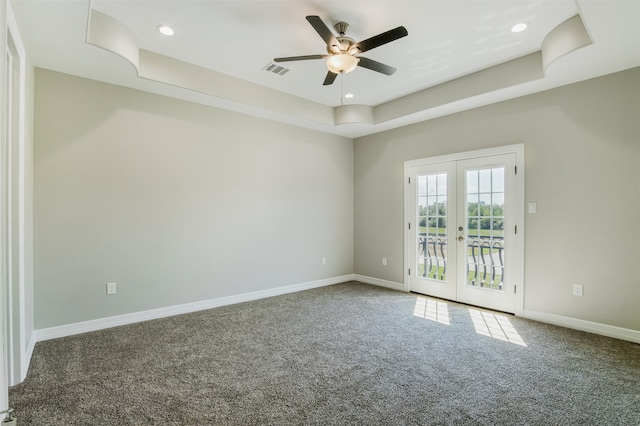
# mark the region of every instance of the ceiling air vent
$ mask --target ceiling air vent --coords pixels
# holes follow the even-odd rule
[[[280,75],[285,75],[288,71],[289,73],[289,69],[283,67],[272,62],[269,62],[263,69],[263,70],[274,73]]]

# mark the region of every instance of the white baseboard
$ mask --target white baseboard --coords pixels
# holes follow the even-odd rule
[[[25,357],[27,361],[31,359],[36,342],[124,325],[209,309],[312,289],[355,280],[364,283],[401,291],[405,291],[404,284],[356,274],[351,274],[287,286],[184,304],[127,314],[36,330],[30,339]],[[536,311],[524,310],[522,317],[538,321],[638,343],[640,343],[640,331],[629,329]],[[29,365],[26,361],[21,375],[25,375]]]
[[[404,284],[372,277],[365,276],[354,274],[353,276],[353,280],[369,284],[388,288],[401,291],[406,291],[404,288]]]
[[[183,314],[229,305],[292,293],[354,280],[353,275],[345,275],[314,281],[230,296],[189,303],[110,317],[36,330],[34,338],[37,342],[94,331],[124,325]]]
[[[618,327],[610,325],[592,322],[558,315],[535,311],[528,310],[524,310],[522,317],[529,319],[573,329],[584,331],[605,336],[633,342],[640,343],[640,331]],[[353,279],[360,282],[406,292],[404,284],[356,274],[354,274]]]
[[[529,319],[551,324],[579,330],[614,338],[629,341],[636,343],[640,343],[640,331],[613,326],[605,324],[598,323],[547,313],[528,310],[525,309],[522,317]]]

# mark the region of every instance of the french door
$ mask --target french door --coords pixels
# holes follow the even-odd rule
[[[520,262],[516,243],[518,214],[516,198],[516,153],[505,153],[486,156],[446,161],[432,161],[421,164],[409,164],[407,168],[408,246],[407,283],[410,291],[507,312],[516,313],[516,284]]]

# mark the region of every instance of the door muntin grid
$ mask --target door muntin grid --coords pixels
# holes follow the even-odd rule
[[[465,174],[466,188],[465,200],[466,224],[466,246],[467,272],[466,285],[475,288],[481,288],[496,291],[504,291],[504,269],[505,261],[504,257],[505,247],[504,240],[505,210],[505,167],[493,167],[484,169],[467,170]]]
[[[447,173],[436,173],[417,176],[418,201],[417,206],[418,228],[416,233],[417,257],[417,266],[418,276],[444,282],[447,275],[447,261],[448,257],[447,248]]]

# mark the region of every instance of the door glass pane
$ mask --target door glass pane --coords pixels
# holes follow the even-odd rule
[[[493,169],[492,172],[492,190],[495,192],[499,193],[503,193],[504,191],[504,168],[500,168],[498,169]]]
[[[492,170],[489,169],[485,170],[480,170],[479,173],[479,190],[481,194],[484,193],[490,193],[492,184],[491,181],[491,171]]]
[[[504,264],[504,167],[466,171],[466,211],[467,233],[466,237],[467,245],[467,285],[474,287],[499,291],[503,291]]]
[[[478,192],[478,171],[467,171],[467,193],[470,194],[477,194]]]
[[[442,281],[446,281],[447,264],[447,173],[440,173],[423,176],[418,176],[418,211],[419,225],[417,234],[417,276]]]
[[[426,191],[427,187],[426,184],[427,180],[427,176],[418,176],[419,185],[418,188],[418,196],[422,197],[426,197]]]

